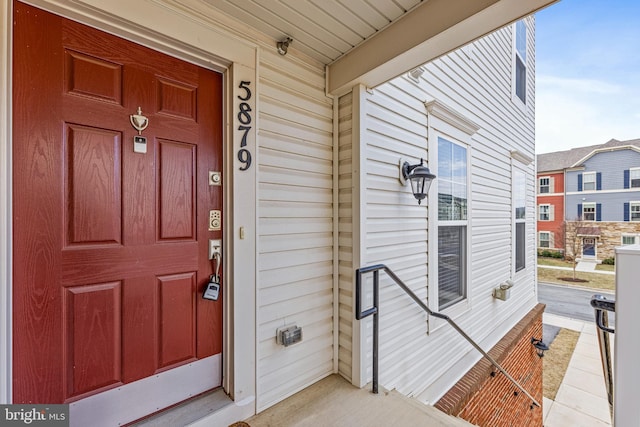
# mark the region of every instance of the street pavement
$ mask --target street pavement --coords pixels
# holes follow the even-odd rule
[[[583,321],[594,322],[594,311],[590,304],[591,297],[596,294],[602,295],[609,299],[615,299],[615,294],[606,291],[581,288],[569,285],[562,285],[546,283],[538,283],[538,301],[546,305],[545,312]],[[613,324],[612,320],[614,316],[610,316],[610,324]]]

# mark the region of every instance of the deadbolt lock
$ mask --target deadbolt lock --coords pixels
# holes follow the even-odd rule
[[[221,230],[221,211],[219,210],[210,210],[209,213],[209,225],[208,230],[211,231],[216,231]]]
[[[220,186],[221,184],[221,173],[217,171],[209,171],[209,179],[208,181],[210,186]]]

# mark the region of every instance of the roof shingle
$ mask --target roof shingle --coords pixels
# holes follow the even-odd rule
[[[615,148],[625,146],[634,146],[640,148],[640,139],[621,141],[613,139],[604,144],[575,148],[570,150],[539,154],[536,156],[537,170],[538,173],[545,172],[559,171],[571,167],[577,162],[587,156],[592,152],[599,149]]]

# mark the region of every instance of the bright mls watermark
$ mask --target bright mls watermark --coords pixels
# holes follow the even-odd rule
[[[2,404],[0,407],[0,426],[25,426],[48,427],[69,427],[69,405],[40,405],[18,404]]]

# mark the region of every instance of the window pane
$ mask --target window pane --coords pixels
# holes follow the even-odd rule
[[[539,208],[539,220],[543,221],[547,221],[551,218],[549,218],[549,214],[550,206],[548,205],[540,205]]]
[[[453,143],[439,137],[438,140],[438,216],[439,220],[467,220],[467,152],[466,148]]]
[[[596,174],[594,173],[587,173],[583,174],[583,191],[588,191],[597,189],[596,188]]]
[[[583,207],[583,220],[586,221],[595,221],[595,204],[584,204]]]
[[[630,169],[630,186],[631,188],[635,188],[640,187],[640,169]]]
[[[525,255],[526,251],[525,232],[526,228],[524,222],[516,223],[516,247],[515,249],[516,253],[516,257],[515,270],[519,271],[525,268]]]
[[[550,246],[550,234],[547,232],[540,232],[539,235],[539,247],[549,248]]]
[[[440,226],[438,229],[438,283],[439,309],[442,309],[452,304],[465,298],[466,280],[466,226]]]
[[[525,22],[521,20],[516,22],[516,48],[517,52],[524,62],[526,60],[526,27]]]
[[[515,219],[524,219],[526,214],[526,177],[524,172],[520,171],[516,171],[514,174],[515,185],[514,189]]]
[[[522,102],[526,102],[526,68],[522,61],[521,61],[519,57],[516,57],[516,67],[515,71],[516,75],[515,88],[516,95]]]
[[[625,245],[630,245],[635,244],[635,236],[622,236],[622,244]]]
[[[631,203],[630,205],[631,217],[631,221],[640,221],[640,204],[636,203]]]
[[[539,183],[539,193],[549,193],[550,191],[550,179],[548,178],[540,178]]]

